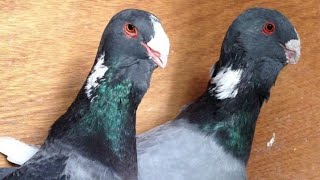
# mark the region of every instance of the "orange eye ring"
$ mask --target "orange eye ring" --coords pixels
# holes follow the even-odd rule
[[[132,38],[136,38],[138,36],[138,32],[137,28],[133,25],[129,23],[126,23],[124,26],[124,31],[127,37]]]
[[[267,21],[269,22],[266,22],[263,28],[262,32],[267,35],[270,35],[274,33],[275,31],[276,26],[275,25],[273,22]]]

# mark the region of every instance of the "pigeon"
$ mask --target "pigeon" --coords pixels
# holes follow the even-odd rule
[[[246,172],[246,166],[250,154],[256,122],[261,108],[265,100],[269,98],[271,88],[274,84],[280,71],[289,63],[296,64],[300,56],[300,39],[296,30],[286,17],[276,10],[260,8],[253,8],[245,11],[234,20],[226,33],[221,49],[220,57],[212,69],[211,77],[206,90],[201,96],[182,110],[175,120],[151,130],[137,137],[137,144],[139,180],[164,180],[168,179],[181,180],[238,180],[247,179]]]
[[[238,180],[247,179],[246,168],[250,153],[257,119],[263,103],[269,99],[271,89],[275,82],[280,71],[288,64],[296,64],[300,57],[301,42],[297,31],[285,16],[276,10],[261,8],[252,8],[245,11],[236,18],[227,31],[221,49],[220,58],[213,66],[210,74],[211,78],[204,93],[192,103],[184,107],[175,119],[137,136],[138,170],[138,180],[165,180],[169,179],[176,180]]]
[[[113,16],[103,33],[94,64],[85,83],[66,113],[59,118],[52,126],[44,143],[36,154],[19,168],[3,179],[84,179],[133,180],[137,179],[136,131],[135,126],[137,108],[149,86],[152,72],[158,66],[162,68],[166,66],[169,50],[169,40],[158,18],[149,12],[133,9],[124,10]],[[11,171],[5,168],[4,172]],[[32,154],[32,150],[28,153]]]

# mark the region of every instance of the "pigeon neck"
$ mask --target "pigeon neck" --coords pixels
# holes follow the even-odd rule
[[[136,110],[147,88],[136,87],[142,84],[135,82],[123,74],[119,77],[118,70],[109,68],[103,76],[99,79],[97,84],[88,96],[87,82],[80,91],[76,99],[68,110],[52,127],[48,139],[61,139],[65,143],[70,144],[89,157],[97,160],[109,167],[113,168],[119,175],[125,179],[136,179],[137,173],[136,144],[136,138],[135,140],[136,131],[135,127],[136,123]],[[147,79],[147,85],[151,79]]]
[[[129,180],[132,177],[136,177],[137,168],[136,149],[136,141],[135,137],[136,133],[136,109],[141,100],[142,96],[134,91],[132,87],[133,86],[132,82],[128,80],[125,80],[114,84],[106,82],[101,82],[101,86],[96,89],[97,94],[94,99],[90,103],[89,111],[76,130],[75,134],[83,135],[85,130],[87,135],[85,138],[89,146],[89,151],[96,155],[96,159],[103,159],[100,157],[105,157],[104,161],[109,166],[113,167],[117,173],[124,173],[119,175]]]
[[[251,97],[247,99],[245,97],[241,98],[243,102],[239,99],[229,100],[220,100],[212,96],[210,92],[205,92],[201,97],[182,111],[178,118],[188,119],[190,123],[197,125],[202,133],[209,135],[214,135],[216,141],[223,146],[226,151],[231,153],[232,155],[246,163],[249,157],[252,142],[257,118],[262,104],[256,97]]]
[[[183,111],[180,116],[187,119],[192,123],[197,124],[201,131],[206,134],[212,134],[215,138],[224,148],[228,152],[245,163],[247,163],[249,156],[253,139],[256,122],[261,107],[265,99],[269,98],[269,92],[281,68],[279,66],[278,71],[274,70],[278,67],[270,62],[266,61],[266,64],[261,64],[261,66],[251,65],[247,65],[242,69],[234,69],[230,66],[221,66],[220,61],[216,65],[212,80],[208,84],[208,90],[198,99],[184,110]],[[267,72],[268,67],[272,68],[272,71]],[[268,77],[264,76],[266,72]]]

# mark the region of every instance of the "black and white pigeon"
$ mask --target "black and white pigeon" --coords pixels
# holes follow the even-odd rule
[[[149,86],[151,75],[156,66],[165,67],[169,51],[169,40],[159,20],[153,14],[140,10],[124,10],[115,15],[110,21],[103,33],[93,68],[75,100],[64,115],[59,118],[52,126],[47,138],[38,152],[18,169],[3,179],[92,179],[118,179],[129,180],[137,178],[136,131],[135,127],[136,117],[136,109]],[[13,149],[17,143],[9,143],[7,147]],[[0,149],[11,152],[2,144]],[[29,148],[29,154],[35,151]],[[9,138],[3,138],[8,142]]]
[[[279,73],[287,64],[296,64],[300,56],[300,39],[294,27],[285,16],[275,10],[260,8],[255,8],[247,10],[235,19],[227,32],[222,46],[219,60],[213,67],[211,73],[211,79],[205,92],[194,102],[183,109],[176,119],[142,134],[137,137],[137,144],[139,180],[237,180],[246,179],[246,165],[249,158],[257,118],[264,101],[269,98],[271,88],[274,84]],[[33,148],[25,144],[29,148]]]

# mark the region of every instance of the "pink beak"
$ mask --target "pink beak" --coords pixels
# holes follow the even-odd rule
[[[152,59],[159,67],[164,68],[165,68],[167,63],[167,59],[165,58],[160,58],[161,56],[160,52],[157,51],[151,48],[146,44],[145,43],[141,43],[146,49],[150,57],[152,57]]]

